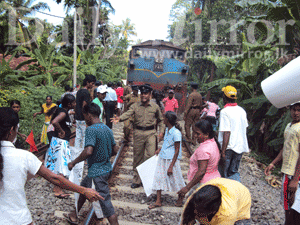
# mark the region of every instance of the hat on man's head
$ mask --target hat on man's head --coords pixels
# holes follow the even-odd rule
[[[225,96],[231,99],[237,99],[237,92],[236,88],[235,88],[232,86],[228,85],[228,86],[222,88],[223,93],[224,91]]]
[[[107,92],[107,88],[104,86],[100,86],[97,88],[97,92],[102,94]]]
[[[135,85],[133,85],[131,86],[132,90],[134,90],[138,91],[139,90],[139,86]]]
[[[153,90],[151,86],[147,85],[141,85],[139,88],[139,89],[141,92],[142,93],[148,93],[152,91]]]
[[[299,104],[300,106],[300,101],[296,101],[298,102],[295,102],[291,104],[289,105],[291,106],[295,106],[293,105]]]
[[[192,82],[191,81],[190,85],[192,88],[197,89],[199,85],[198,83]]]
[[[174,91],[175,90],[171,89],[170,88],[169,93],[174,93]]]

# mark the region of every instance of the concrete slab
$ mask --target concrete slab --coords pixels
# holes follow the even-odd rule
[[[146,204],[133,203],[113,200],[112,203],[114,207],[122,208],[126,208],[128,207],[132,209],[139,210],[149,210],[148,207],[148,205]],[[181,214],[183,209],[182,207],[176,207],[162,206],[162,207],[151,209],[151,211],[161,211],[171,213]]]
[[[121,179],[123,179],[132,180],[133,176],[131,175],[123,174],[119,174],[117,177]]]
[[[152,224],[140,223],[129,221],[119,220],[118,223],[119,221],[119,225],[154,225]]]
[[[121,166],[121,168],[131,171],[132,170],[132,166]],[[183,171],[182,175],[184,176],[187,175],[187,171]]]
[[[115,187],[111,187],[110,190],[113,191],[124,192],[128,193],[135,194],[145,193],[143,187],[138,187],[140,188],[133,189],[129,186],[122,186],[116,185]],[[113,199],[113,196],[112,197]]]
[[[128,193],[132,194],[136,194],[145,193],[143,187],[138,187],[140,188],[133,189],[129,186],[122,186],[116,185],[118,186],[112,187],[110,189],[112,192],[115,191]],[[177,198],[178,195],[174,192],[175,193],[171,192],[165,192],[162,194],[167,194],[176,198]],[[112,197],[113,199],[113,194]],[[186,179],[185,181],[187,181]]]
[[[133,158],[126,158],[124,159],[128,162],[133,162]]]

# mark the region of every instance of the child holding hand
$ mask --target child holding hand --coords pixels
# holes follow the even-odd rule
[[[182,174],[179,160],[182,156],[181,144],[182,140],[182,135],[180,131],[181,129],[177,123],[177,114],[171,111],[166,111],[164,118],[164,122],[166,126],[164,141],[162,148],[157,150],[155,154],[159,156],[157,165],[152,189],[157,191],[157,198],[155,203],[149,206],[149,209],[157,208],[162,206],[161,199],[161,195],[162,191],[176,192],[185,186],[185,183]],[[182,206],[182,200],[180,195],[175,205],[176,206]]]

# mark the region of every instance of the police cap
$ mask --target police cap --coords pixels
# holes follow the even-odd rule
[[[192,82],[191,81],[190,85],[192,88],[197,89],[199,85],[198,83]]]
[[[134,90],[138,91],[139,90],[139,86],[135,85],[133,85],[131,86],[132,90]]]
[[[143,93],[148,93],[152,91],[153,90],[151,86],[147,85],[141,85],[139,88],[142,94]]]

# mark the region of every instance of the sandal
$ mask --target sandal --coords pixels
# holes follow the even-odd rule
[[[72,220],[70,216],[70,214],[64,213],[63,214],[63,215],[68,222],[73,225],[78,225],[79,223],[78,224],[78,219],[75,221]]]
[[[161,207],[163,205],[151,204],[153,205],[149,205],[148,209],[152,209]]]

